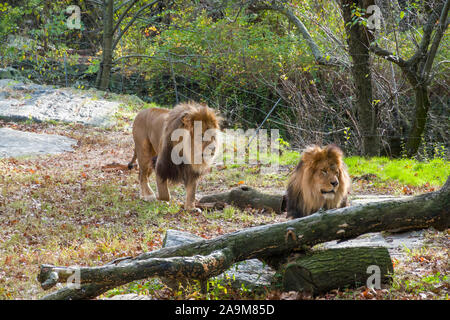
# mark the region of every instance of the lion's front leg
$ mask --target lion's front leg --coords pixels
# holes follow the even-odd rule
[[[192,180],[187,181],[187,183],[185,183],[186,193],[186,197],[185,206],[184,206],[186,210],[190,210],[195,209],[195,195],[197,184],[197,180],[192,179]]]
[[[158,200],[166,201],[170,201],[170,194],[168,186],[168,181],[163,179],[156,174],[156,181],[158,192]]]

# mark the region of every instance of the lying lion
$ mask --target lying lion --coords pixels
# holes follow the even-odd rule
[[[134,155],[127,167],[132,168],[137,157],[139,168],[140,195],[142,200],[151,201],[156,199],[154,192],[149,186],[148,178],[154,169],[155,171],[158,194],[157,199],[167,201],[171,200],[167,182],[179,183],[183,182],[186,189],[185,209],[194,209],[195,193],[198,179],[206,172],[216,152],[216,133],[219,126],[219,119],[211,108],[194,102],[180,103],[172,109],[154,108],[144,109],[137,114],[133,124],[133,137],[135,144]]]
[[[343,153],[340,148],[334,145],[329,145],[323,148],[316,146],[310,146],[303,152],[300,161],[289,179],[286,196],[287,216],[294,218],[306,216],[311,214],[322,208],[326,210],[334,208],[344,207],[349,205],[348,196],[351,186],[351,181],[345,165],[342,159]]]

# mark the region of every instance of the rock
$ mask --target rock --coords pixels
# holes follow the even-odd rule
[[[410,250],[419,248],[423,245],[424,239],[424,229],[419,231],[413,231],[398,233],[389,233],[385,232],[379,233],[371,233],[365,234],[353,239],[341,242],[333,241],[324,243],[319,245],[325,248],[339,248],[377,246],[385,247],[389,250],[390,255],[397,258],[405,254],[404,249],[406,248]]]
[[[214,278],[212,278],[222,282],[229,283],[235,288],[242,288],[242,284],[246,288],[255,291],[262,290],[266,287],[270,287],[272,279],[275,273],[275,271],[257,259],[252,259],[244,261],[235,264],[229,269],[220,275]],[[163,247],[167,247],[196,242],[204,239],[197,236],[186,232],[169,229],[166,233],[163,243]],[[175,283],[171,280],[167,279],[162,279],[169,287],[174,287]]]
[[[166,232],[165,237],[164,236],[162,247],[167,247],[176,246],[184,244],[188,244],[202,240],[204,239],[200,237],[187,232],[180,231],[172,229],[168,229]]]
[[[222,280],[226,283],[230,283],[232,287],[237,288],[242,288],[242,284],[244,287],[253,291],[264,291],[264,289],[270,287],[276,271],[271,268],[257,259],[252,259],[244,261],[235,264],[229,269],[222,274],[215,278]]]
[[[20,131],[9,128],[0,128],[0,158],[11,157],[15,157],[35,155],[51,154],[55,154],[69,151],[73,151],[72,146],[76,145],[78,141],[64,136],[47,134],[42,134]]]
[[[101,299],[104,300],[153,300],[151,296],[134,294],[124,294],[122,295],[116,295],[110,298]]]
[[[16,81],[9,79],[2,79],[0,82],[0,117],[13,120],[23,120],[32,119],[38,121],[47,121],[51,120],[89,125],[103,127],[110,127],[116,123],[113,118],[121,103],[103,100],[93,96],[88,92],[82,92],[67,88],[53,88],[52,86],[40,85]]]

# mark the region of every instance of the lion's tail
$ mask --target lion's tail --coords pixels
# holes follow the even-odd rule
[[[136,149],[134,149],[134,153],[132,158],[130,162],[128,164],[128,169],[130,169],[131,170],[134,166],[135,161],[136,163],[137,156]]]

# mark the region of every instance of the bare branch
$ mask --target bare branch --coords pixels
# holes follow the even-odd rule
[[[296,16],[294,12],[285,5],[279,1],[274,1],[270,4],[264,3],[255,3],[252,8],[255,10],[263,11],[264,10],[270,10],[279,12],[286,16],[297,28],[299,32],[307,43],[317,63],[324,65],[330,65],[337,66],[350,67],[346,63],[335,58],[325,58],[322,53],[319,47],[313,39],[310,34],[306,27],[300,19]]]
[[[407,66],[407,62],[400,57],[395,55],[389,51],[382,48],[375,44],[370,46],[370,51],[381,57],[398,65],[402,68],[406,67]]]
[[[125,28],[121,30],[121,31],[117,36],[113,44],[113,49],[116,47],[119,42],[121,38],[126,32],[134,23],[140,16],[144,11],[158,2],[160,1],[158,0],[156,0],[144,6],[140,9],[136,13],[130,21],[125,27]]]
[[[426,54],[431,40],[431,36],[434,29],[436,23],[439,18],[443,8],[445,4],[441,4],[435,9],[431,12],[423,29],[423,34],[422,39],[417,50],[413,56],[406,62],[411,65],[416,65],[420,60],[424,58]]]
[[[114,34],[120,26],[123,20],[131,9],[139,0],[131,0],[131,2],[129,5],[121,15],[118,19],[115,26],[114,27],[112,33]]]
[[[431,68],[439,46],[444,33],[447,28],[449,23],[447,20],[450,4],[450,0],[447,0],[442,10],[439,20],[440,21],[435,34],[434,39],[428,54],[427,58],[422,75],[426,79],[428,78]]]

